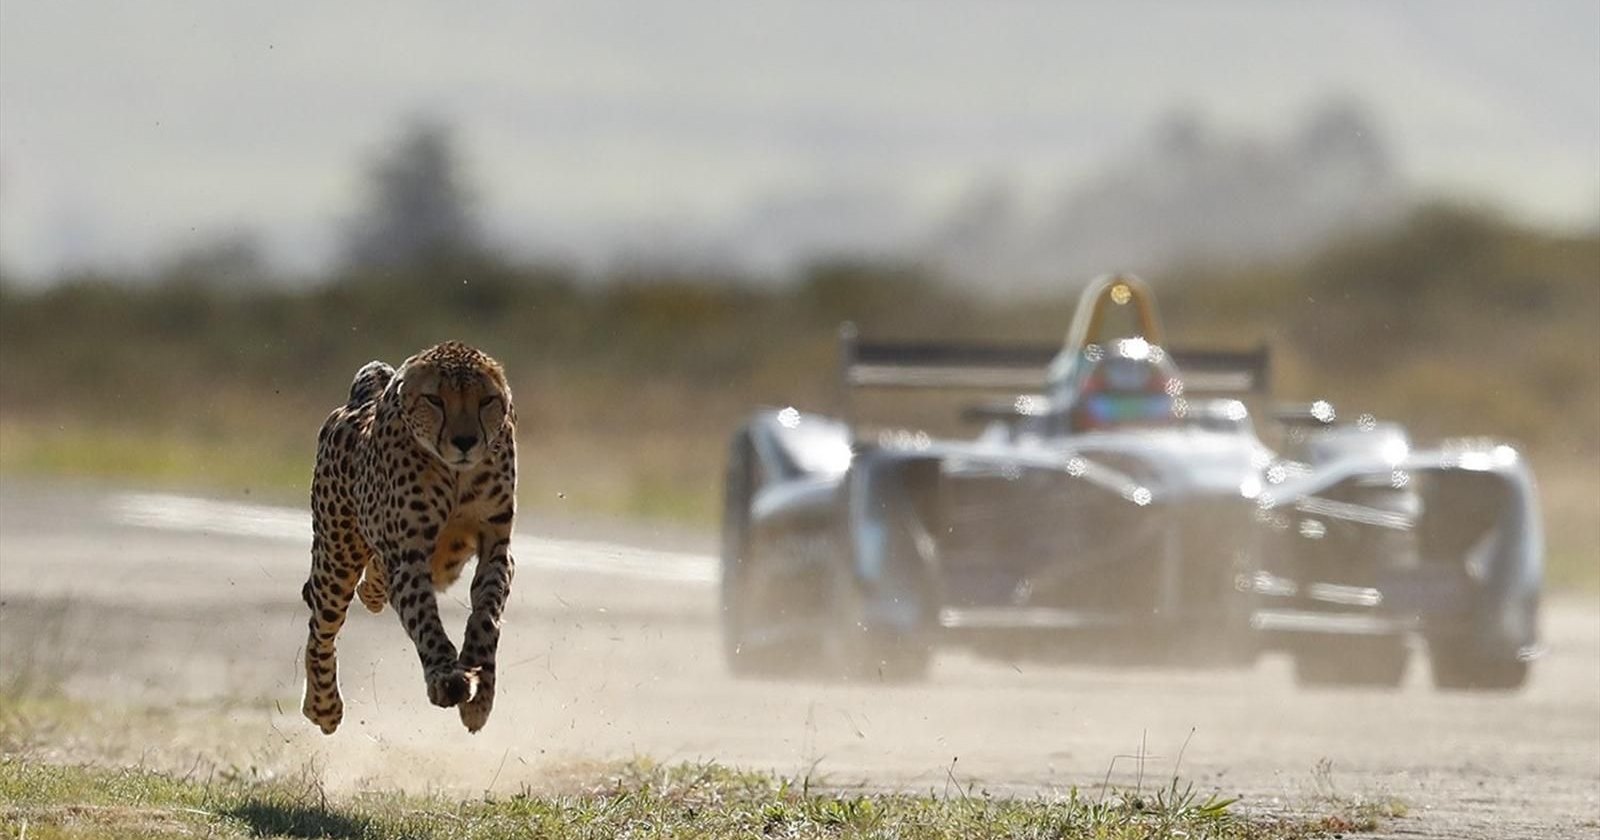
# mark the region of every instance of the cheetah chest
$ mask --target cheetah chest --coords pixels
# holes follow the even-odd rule
[[[432,584],[437,591],[448,587],[458,579],[467,560],[478,552],[480,544],[479,530],[482,524],[474,517],[457,515],[450,519],[440,533],[429,561]]]

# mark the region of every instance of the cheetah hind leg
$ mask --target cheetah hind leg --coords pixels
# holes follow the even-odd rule
[[[357,588],[357,593],[364,606],[372,613],[377,614],[382,612],[388,599],[388,587],[385,573],[376,561],[367,563]]]

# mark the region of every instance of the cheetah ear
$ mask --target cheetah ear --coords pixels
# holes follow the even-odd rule
[[[411,369],[409,365],[403,365],[396,373],[391,382],[394,393],[398,396],[404,397],[410,390],[410,377]]]

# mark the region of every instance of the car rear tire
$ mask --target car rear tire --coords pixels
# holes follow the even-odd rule
[[[1410,657],[1410,652],[1405,636],[1327,637],[1304,641],[1294,652],[1296,682],[1302,686],[1319,688],[1338,687],[1396,688],[1403,683]]]

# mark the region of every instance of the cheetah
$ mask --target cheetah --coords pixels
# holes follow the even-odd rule
[[[510,390],[499,362],[461,342],[445,342],[408,358],[397,370],[378,360],[367,364],[355,376],[347,403],[332,412],[320,429],[311,495],[313,530],[310,574],[301,594],[311,612],[304,656],[306,679],[302,713],[325,734],[333,734],[344,717],[338,684],[335,640],[354,596],[375,614],[392,605],[418,653],[430,703],[456,708],[467,731],[475,733],[487,723],[495,698],[495,657],[515,567],[509,549],[516,504],[515,414]],[[471,584],[471,610],[459,654],[442,626],[435,595],[455,582],[472,555],[478,558]]]

